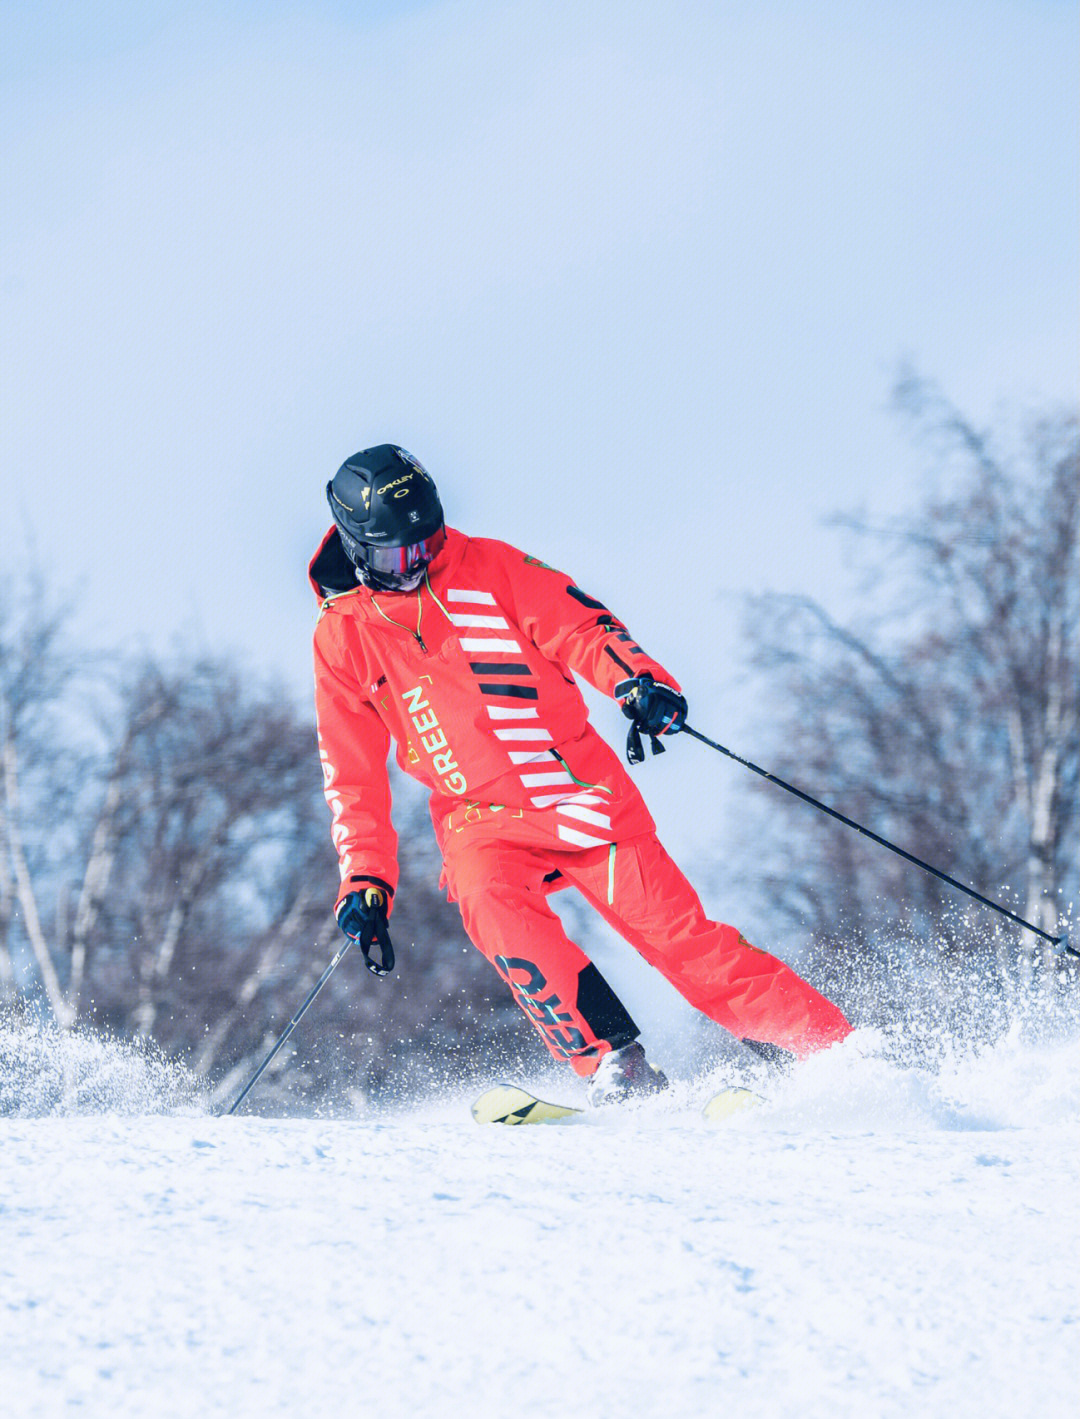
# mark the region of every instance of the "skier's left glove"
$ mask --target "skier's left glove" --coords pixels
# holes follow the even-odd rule
[[[650,736],[651,747],[654,754],[663,752],[660,736],[679,732],[684,726],[688,710],[686,699],[671,687],[655,681],[649,672],[644,673],[615,685],[614,694],[624,713],[632,722],[627,741],[627,759],[632,764],[643,762],[645,756],[641,736],[642,729]]]
[[[388,909],[390,890],[384,885],[370,882],[359,890],[348,893],[340,900],[334,912],[341,931],[360,946],[367,968],[377,977],[384,977],[394,969],[395,957],[388,929]],[[374,960],[369,951],[376,941],[380,948],[381,962]]]

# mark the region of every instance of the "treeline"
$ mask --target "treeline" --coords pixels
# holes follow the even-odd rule
[[[229,1099],[266,1052],[341,941],[331,911],[338,885],[309,707],[219,658],[90,656],[75,649],[50,595],[35,584],[0,589],[0,1011],[39,1010],[64,1028],[85,1026],[152,1043],[208,1080],[219,1100]],[[942,488],[907,517],[880,527],[845,518],[868,574],[856,615],[839,621],[807,597],[762,596],[750,606],[748,630],[768,731],[748,751],[779,774],[1054,933],[1071,923],[1080,893],[1078,698],[1080,627],[1080,467],[1076,416],[1057,412],[1032,419],[1019,439],[977,429],[930,384],[909,376],[896,392]],[[758,814],[743,812],[744,876],[756,899],[751,931],[800,963],[862,1023],[891,1023],[934,1010],[966,1029],[977,1013],[994,1029],[1023,1001],[1047,1002],[1070,968],[1033,937],[785,794],[762,785]],[[402,877],[392,926],[400,967],[380,983],[348,957],[251,1102],[255,1108],[309,1107],[320,1098],[355,1103],[511,1063],[547,1060],[541,1044],[436,887],[440,867],[422,792],[394,773]]]
[[[850,535],[852,563],[864,572],[856,614],[838,620],[808,597],[765,595],[751,604],[746,632],[772,726],[768,762],[773,771],[1054,934],[1075,923],[1080,890],[1080,794],[1078,790],[1078,700],[1080,673],[1080,454],[1076,414],[1057,410],[1033,416],[1020,431],[978,429],[932,383],[908,373],[896,385],[895,404],[917,439],[935,492],[909,515],[876,527],[859,516],[840,519]],[[973,1013],[1007,1015],[1018,1003],[1076,991],[1075,968],[1043,942],[855,833],[764,785],[747,875],[763,912],[802,946],[815,979],[841,996],[860,1019],[886,1023],[936,1005],[969,1024]]]
[[[220,658],[95,658],[77,652],[39,585],[5,593],[0,611],[0,1008],[42,1010],[63,1028],[84,1026],[150,1042],[183,1061],[226,1099],[264,1055],[341,941],[331,912],[338,882],[310,712],[278,686],[257,682]],[[378,982],[348,957],[320,996],[316,1021],[280,1056],[252,1106],[276,1106],[321,1095],[358,1102],[434,1078],[465,1077],[483,1052],[485,1068],[507,1051],[538,1059],[540,1046],[498,979],[463,935],[459,916],[437,890],[439,864],[422,794],[395,774],[395,820],[401,836],[402,879],[393,924],[400,965],[391,981]]]

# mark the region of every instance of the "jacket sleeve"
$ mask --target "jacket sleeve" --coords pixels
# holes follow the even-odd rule
[[[327,645],[317,631],[315,641],[315,691],[319,752],[323,771],[324,791],[332,816],[331,836],[338,853],[341,881],[338,901],[355,887],[353,878],[374,879],[394,892],[398,882],[397,837],[391,822],[391,798],[387,765],[389,734],[362,688],[346,670],[330,662]]]
[[[639,646],[623,624],[604,605],[578,588],[571,578],[502,543],[502,558],[517,623],[546,657],[579,674],[601,692],[611,695],[619,682],[647,671],[657,680],[678,691],[681,687],[670,673]]]

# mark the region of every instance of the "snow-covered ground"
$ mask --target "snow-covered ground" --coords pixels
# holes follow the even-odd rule
[[[1076,1048],[1003,1043],[932,1073],[901,1068],[873,1056],[873,1041],[861,1037],[803,1067],[767,1107],[711,1128],[695,1112],[707,1084],[681,1087],[674,1101],[561,1126],[478,1129],[461,1098],[366,1121],[214,1118],[185,1103],[174,1113],[0,1118],[0,1409],[13,1419],[66,1414],[184,1416],[597,1416],[601,1419],[785,1416],[1073,1417],[1080,1411],[1080,1190],[1077,1176],[1079,1087]],[[574,1087],[547,1081],[545,1090],[573,1098]]]

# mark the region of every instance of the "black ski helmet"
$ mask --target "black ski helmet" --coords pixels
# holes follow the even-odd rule
[[[363,582],[377,590],[409,591],[419,584],[427,565],[434,559],[446,539],[443,512],[434,481],[415,457],[397,445],[385,444],[355,453],[344,463],[327,486],[328,501],[343,546]]]

